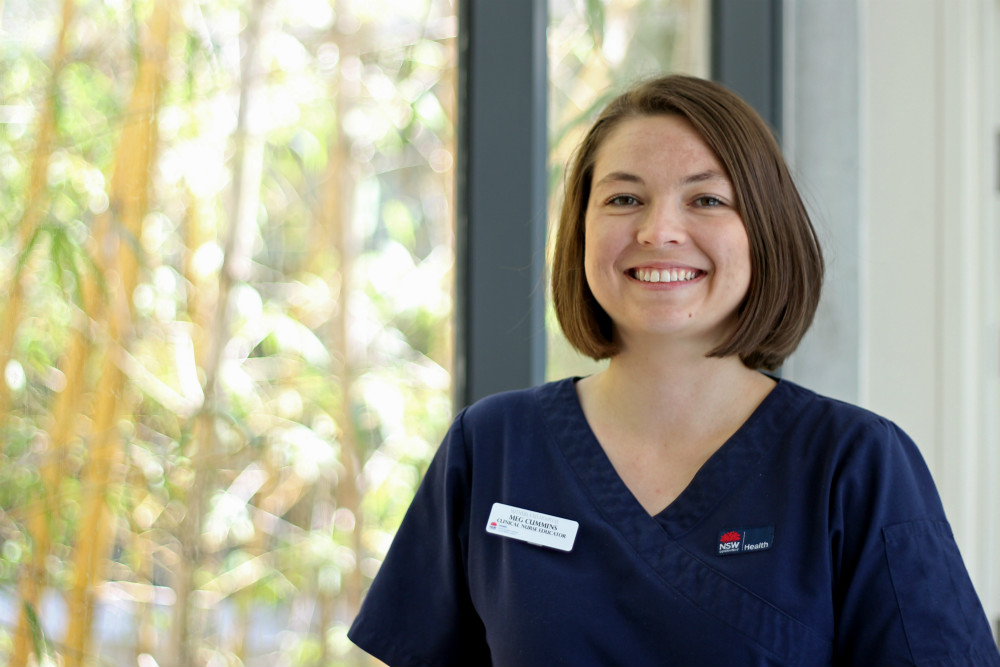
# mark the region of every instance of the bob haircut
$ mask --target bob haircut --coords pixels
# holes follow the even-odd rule
[[[627,119],[655,115],[678,115],[690,122],[722,163],[734,187],[736,208],[744,223],[749,240],[751,276],[747,295],[738,310],[737,324],[729,338],[707,354],[711,357],[738,355],[747,368],[774,370],[793,352],[811,323],[819,300],[823,276],[823,259],[817,236],[769,127],[747,103],[721,85],[693,77],[673,75],[642,82],[616,98],[604,109],[575,152],[568,169],[553,256],[552,283],[554,307],[565,336],[578,351],[596,360],[610,358],[620,352],[620,342],[614,339],[613,322],[593,296],[584,273],[585,221],[597,152],[614,129]]]

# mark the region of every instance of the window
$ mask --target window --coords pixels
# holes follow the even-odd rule
[[[457,22],[448,0],[212,0],[178,3],[161,0],[5,0],[0,9],[0,271],[5,285],[0,360],[0,662],[37,664],[190,665],[361,664],[344,637],[368,575],[374,572],[431,452],[450,420],[452,247]]]
[[[458,0],[199,0],[5,0],[0,6],[0,269],[7,291],[0,299],[0,559],[0,659],[12,664],[51,663],[253,665],[362,664],[344,635],[369,578],[375,573],[423,471],[453,415],[452,386],[466,381],[467,368],[453,368],[454,349],[471,331],[452,332],[455,239],[458,101]],[[527,217],[544,231],[546,191],[552,209],[569,151],[610,91],[642,75],[669,70],[708,74],[709,0],[549,0],[548,187]],[[549,322],[549,376],[588,372]],[[536,149],[545,162],[544,104]],[[501,268],[542,261],[540,253]],[[545,290],[533,273],[527,289]],[[471,299],[499,307],[475,291]]]

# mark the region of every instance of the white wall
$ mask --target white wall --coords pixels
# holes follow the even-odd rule
[[[1000,427],[1000,329],[998,325],[1000,270],[997,155],[1000,123],[999,0],[788,0],[786,7],[786,117],[792,119],[785,142],[831,256],[826,295],[815,328],[788,369],[792,379],[864,405],[896,421],[917,441],[934,475],[967,564],[991,619],[1000,617]]]
[[[821,393],[856,403],[861,401],[862,328],[859,316],[862,302],[862,267],[865,254],[861,228],[863,184],[861,122],[861,35],[858,9],[851,1],[786,0],[785,6],[782,146],[819,235],[824,251],[826,271],[823,299],[813,325],[794,356],[786,362],[783,373]]]

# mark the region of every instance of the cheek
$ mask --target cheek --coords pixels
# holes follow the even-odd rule
[[[749,243],[744,233],[735,238],[733,243],[729,246],[730,262],[736,271],[740,273],[748,273],[751,265]]]
[[[745,233],[743,233],[738,248],[734,254],[734,264],[737,268],[738,278],[742,294],[741,298],[746,296],[751,282],[752,266],[749,243]]]
[[[589,283],[593,278],[601,259],[601,249],[603,246],[602,241],[597,232],[593,228],[592,224],[588,221],[585,225],[583,264],[585,274]]]
[[[588,224],[585,228],[585,240],[583,258],[583,268],[587,285],[592,295],[603,305],[606,299],[611,298],[609,291],[612,287],[618,251],[614,238],[595,230],[593,225]]]
[[[751,273],[751,266],[749,242],[743,227],[733,230],[723,238],[719,238],[715,247],[716,251],[717,263],[722,268],[722,273],[732,280],[736,287],[744,292],[749,288]]]
[[[604,221],[588,222],[585,228],[584,263],[599,263],[611,261],[621,252],[627,240],[611,225]]]

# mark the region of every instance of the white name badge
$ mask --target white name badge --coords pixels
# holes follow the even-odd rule
[[[567,552],[572,549],[579,526],[578,522],[571,520],[518,508],[500,503],[494,503],[486,527],[487,533],[522,541]]]

